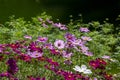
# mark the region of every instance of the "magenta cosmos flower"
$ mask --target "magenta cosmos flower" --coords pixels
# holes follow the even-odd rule
[[[56,40],[54,43],[55,47],[57,47],[59,49],[63,49],[65,46],[65,44],[63,40]]]
[[[82,28],[78,29],[82,32],[89,32],[89,29],[87,28],[80,27]]]

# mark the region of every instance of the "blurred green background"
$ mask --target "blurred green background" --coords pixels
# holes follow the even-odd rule
[[[110,1],[104,0],[0,0],[0,23],[3,23],[8,20],[8,17],[14,15],[15,15],[17,19],[19,17],[23,17],[27,20],[31,20],[31,17],[34,17],[41,14],[43,12],[47,12],[47,14],[52,16],[54,20],[56,19],[60,19],[60,22],[65,23],[69,22],[69,15],[73,15],[73,19],[77,19],[81,18],[77,16],[80,14],[82,14],[83,22],[89,22],[94,20],[95,21],[102,21],[106,19],[104,18],[108,18],[111,20],[109,21],[114,23],[116,18],[120,13],[120,0],[108,0]]]

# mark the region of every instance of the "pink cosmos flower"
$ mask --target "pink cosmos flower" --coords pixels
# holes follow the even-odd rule
[[[44,23],[42,23],[42,26],[47,28],[49,26]]]
[[[27,35],[25,35],[24,38],[28,39],[32,39],[32,37]]]
[[[38,37],[37,41],[40,42],[46,43],[45,42],[49,39],[46,37],[40,37],[42,36]]]
[[[66,30],[68,28],[66,26],[60,23],[56,23],[52,25],[59,28],[62,30]]]
[[[38,18],[39,21],[43,21],[43,19],[42,18]]]
[[[75,44],[73,45],[79,46],[83,46],[84,44],[84,43],[81,39],[77,39],[71,43]]]
[[[65,51],[63,51],[62,54],[63,57],[70,59],[73,54],[72,52],[70,53],[69,53]]]
[[[82,28],[82,26],[79,30],[82,32],[89,32],[89,29],[87,28]]]
[[[55,47],[57,47],[59,49],[63,49],[65,46],[65,44],[63,40],[56,40],[54,43]]]
[[[43,48],[48,49],[53,49],[54,48],[52,44],[53,43],[45,43],[43,46]]]
[[[45,20],[50,24],[54,24],[52,23],[54,22],[48,19]]]
[[[110,56],[105,55],[103,56],[101,57],[105,59],[110,59]]]
[[[85,55],[89,56],[93,56],[93,53],[88,51],[84,53]]]
[[[87,41],[91,41],[92,39],[91,38],[86,36],[82,36],[82,38],[81,36],[82,40]]]
[[[66,40],[69,41],[75,41],[76,39],[75,35],[68,33],[66,33],[65,36]]]

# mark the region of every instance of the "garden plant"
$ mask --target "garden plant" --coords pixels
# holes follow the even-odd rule
[[[9,18],[11,19],[4,24],[0,24],[0,80],[120,80],[120,31],[119,27],[114,27],[117,26],[113,24],[106,21],[102,21],[104,22],[102,24],[97,21],[93,21],[88,23],[83,23],[81,19],[76,21],[70,20],[70,22],[66,25],[56,21],[56,22],[52,21],[52,17],[47,15],[44,13],[42,13],[41,16],[35,17],[30,21],[26,21],[22,18],[15,19],[15,17],[13,16]]]

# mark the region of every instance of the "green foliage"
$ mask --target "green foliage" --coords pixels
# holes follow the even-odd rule
[[[46,24],[49,26],[44,28],[43,23],[46,23],[46,20],[51,20],[52,18],[52,17],[47,15],[44,13],[42,13],[41,16],[36,17],[32,18],[32,21],[25,21],[24,18],[20,18],[16,19],[15,18],[13,15],[10,19],[11,20],[7,22],[3,25],[0,25],[0,43],[11,43],[17,40],[23,40],[25,35],[28,35],[33,37],[33,40],[39,36],[45,36],[49,38],[51,42],[53,42],[57,39],[63,39],[64,34],[67,32],[69,32],[73,34],[79,38],[82,36],[90,36],[92,39],[92,41],[88,42],[87,46],[89,46],[91,53],[92,51],[95,56],[91,58],[94,59],[98,57],[101,57],[105,55],[111,56],[111,59],[115,61],[114,62],[109,64],[110,68],[108,71],[110,71],[110,73],[118,75],[120,70],[120,34],[119,29],[114,28],[117,27],[113,24],[106,22],[105,22],[102,24],[101,24],[98,22],[94,21],[87,24],[79,22],[79,21],[75,23],[73,22],[71,22],[67,25],[68,29],[67,31],[63,31],[58,29],[59,28],[52,27],[54,26],[50,24]],[[31,75],[33,74],[28,72],[35,70],[34,69],[32,70],[33,67],[31,66],[37,67],[33,65],[25,64],[23,61],[22,63],[24,64],[19,64],[19,65],[21,69],[23,65],[27,68],[23,68],[22,71],[23,75],[28,73]],[[84,34],[79,31],[80,26],[81,27],[86,27],[90,29],[90,32]],[[86,61],[92,59],[90,58],[82,57],[80,58],[86,60]],[[45,75],[46,73],[41,68],[37,68],[36,70],[40,69]],[[76,58],[72,61],[76,64],[77,58]],[[43,22],[39,21],[39,18],[42,18],[43,20]],[[36,73],[35,71],[34,74],[40,74],[40,72]],[[85,61],[81,60],[82,63],[85,63]],[[48,70],[47,72],[51,74],[50,70],[49,72]],[[36,63],[38,67],[39,65],[41,65]],[[79,55],[80,54],[76,54],[75,56]],[[19,71],[18,74],[20,74],[21,73]],[[1,62],[0,65],[2,65],[3,66]],[[3,71],[3,69],[0,70],[1,71]],[[64,66],[66,65],[61,65]],[[25,70],[27,69],[28,71]],[[18,75],[20,76],[22,75]]]

